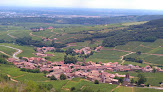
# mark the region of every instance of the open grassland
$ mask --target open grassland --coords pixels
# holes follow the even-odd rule
[[[10,46],[16,48],[17,48],[23,51],[23,52],[18,55],[19,58],[20,56],[27,57],[32,57],[36,55],[32,54],[36,52],[34,50],[33,47],[27,46],[20,46],[15,44],[5,43],[0,43],[0,45]],[[4,50],[4,52],[5,52],[5,51]]]

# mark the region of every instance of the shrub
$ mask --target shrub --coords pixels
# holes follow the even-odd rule
[[[99,82],[100,81],[96,80],[95,79],[94,84],[99,84]]]
[[[53,74],[50,78],[50,80],[57,80],[57,79]]]
[[[66,75],[65,74],[61,74],[60,76],[60,80],[66,80]]]

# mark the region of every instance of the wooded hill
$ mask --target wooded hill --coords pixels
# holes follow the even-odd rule
[[[157,39],[163,39],[163,19],[159,19],[157,20],[153,20],[141,25],[137,25],[131,26],[129,28],[121,30],[110,32],[108,32],[108,34],[112,34],[113,35],[108,35],[106,39],[104,39],[102,45],[106,47],[113,47],[119,45],[123,45],[130,41],[138,41],[149,42],[153,42]]]

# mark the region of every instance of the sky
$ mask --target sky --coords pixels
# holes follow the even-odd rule
[[[29,7],[27,6],[32,7],[62,7],[79,8],[109,8],[126,9],[146,9],[159,10],[163,10],[163,0],[0,0],[0,6],[22,6]]]

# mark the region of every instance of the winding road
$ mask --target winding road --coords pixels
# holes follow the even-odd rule
[[[0,45],[1,46],[13,49],[17,50],[18,51],[14,53],[12,57],[18,60],[20,59],[16,56],[16,55],[20,54],[22,51],[22,50],[12,47],[4,45]]]

